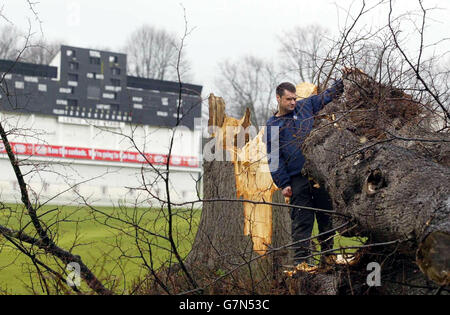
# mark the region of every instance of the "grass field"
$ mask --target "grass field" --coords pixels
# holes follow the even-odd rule
[[[48,212],[44,217],[51,233],[57,237],[57,244],[62,248],[71,249],[75,241],[78,245],[72,249],[73,253],[81,256],[83,260],[94,272],[99,277],[115,283],[117,289],[126,293],[132,283],[145,272],[136,244],[135,230],[132,226],[121,221],[109,218],[111,216],[119,218],[124,221],[139,223],[140,226],[151,231],[167,235],[168,222],[159,209],[135,209],[99,208],[95,213],[91,209],[66,206],[54,211],[58,207],[46,206],[40,210],[39,215]],[[0,288],[3,292],[15,294],[31,294],[31,286],[39,293],[45,294],[39,286],[35,274],[30,281],[30,270],[34,270],[30,259],[13,248],[6,242],[0,238]],[[175,216],[173,225],[175,238],[181,255],[186,255],[189,251],[193,242],[200,217],[200,210],[190,211],[178,209]],[[139,244],[143,246],[143,251],[148,260],[147,242],[152,244],[152,255],[156,267],[171,258],[168,250],[169,242],[150,236],[146,233],[138,234]],[[3,209],[0,213],[0,223],[6,225],[5,221],[9,220],[7,226],[17,228],[28,223],[27,219],[20,219],[22,207],[10,205],[8,210]],[[337,236],[335,243],[336,247],[360,244],[357,240],[345,238]],[[43,256],[37,256],[51,266],[55,266],[55,262]],[[31,227],[26,227],[27,232],[33,231]],[[51,225],[55,222],[61,220],[59,224]],[[317,233],[316,226],[313,232]]]
[[[59,208],[59,211],[50,212],[44,221],[49,225],[55,221],[64,219],[66,221],[50,227],[50,231],[57,236],[57,244],[64,249],[71,249],[76,239],[79,245],[71,251],[75,254],[80,255],[85,263],[100,277],[114,279],[123,286],[125,281],[129,286],[133,280],[141,275],[144,269],[141,260],[135,257],[140,254],[136,247],[135,231],[131,225],[111,219],[105,220],[109,216],[113,216],[125,221],[138,223],[142,227],[157,233],[167,235],[167,220],[161,215],[161,211],[154,209],[130,209],[96,208],[100,212],[92,212],[92,209],[66,206]],[[9,245],[2,245],[0,253],[0,288],[8,293],[23,294],[30,293],[29,269],[32,261]],[[199,209],[192,212],[178,209],[173,223],[175,239],[181,254],[185,255],[189,252],[200,216]],[[140,244],[146,247],[145,242],[151,242],[155,266],[159,266],[163,262],[170,258],[167,249],[171,247],[167,241],[163,241],[155,237],[143,237],[143,233],[139,235]],[[20,220],[21,207],[11,206],[13,216],[7,215],[3,210],[0,219],[2,225],[8,216],[9,220],[7,226],[17,228],[26,224],[28,220]],[[49,206],[42,209],[39,213],[44,213],[57,208]],[[25,229],[30,233],[34,230],[30,227]],[[186,220],[191,217],[193,218],[192,223]],[[9,244],[1,240],[0,244]],[[51,261],[47,261],[51,265],[55,264]]]

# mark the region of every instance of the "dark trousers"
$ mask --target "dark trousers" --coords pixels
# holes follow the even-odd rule
[[[312,183],[305,176],[298,175],[291,178],[291,186],[292,190],[291,205],[302,206],[327,210],[332,210],[332,205],[330,197],[323,187],[318,188],[314,188]],[[291,208],[290,211],[292,222],[292,238],[294,243],[295,242],[312,237],[311,236],[314,224],[314,218],[316,217],[318,223],[319,235],[332,229],[332,220],[329,214],[322,212],[296,208]],[[306,260],[304,257],[310,256],[310,240],[294,244],[294,264],[296,265]],[[334,232],[329,232],[322,236],[318,237],[322,251],[328,250],[333,248],[333,238]]]

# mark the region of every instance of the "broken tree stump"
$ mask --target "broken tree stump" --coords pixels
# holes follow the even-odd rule
[[[262,140],[263,130],[255,139],[250,139],[247,129],[250,125],[250,114],[248,110],[241,120],[226,116],[224,99],[210,95],[210,115],[209,126],[214,127],[210,132],[215,142],[214,150],[219,151],[225,150],[229,159],[228,161],[215,160],[204,163],[203,188],[203,205],[201,218],[193,247],[186,260],[187,264],[193,268],[201,266],[209,270],[220,270],[227,272],[237,267],[236,273],[249,284],[256,281],[259,286],[265,285],[281,275],[281,266],[289,263],[290,255],[287,249],[272,253],[269,249],[280,247],[291,242],[289,211],[287,207],[273,207],[263,202],[283,203],[284,199],[273,182],[268,166],[265,145]],[[239,201],[242,199],[256,202],[257,203]],[[225,157],[222,153],[216,156]]]

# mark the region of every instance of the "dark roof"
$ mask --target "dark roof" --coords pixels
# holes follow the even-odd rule
[[[58,69],[56,67],[44,65],[20,62],[8,60],[0,60],[0,72],[13,73],[27,76],[31,76],[51,78],[56,78]],[[127,77],[127,87],[137,88],[141,88],[145,90],[155,90],[165,92],[179,93],[180,89],[180,82],[167,81],[128,76]],[[181,84],[183,94],[200,96],[202,91],[202,86],[184,83]]]
[[[31,76],[53,78],[57,78],[57,67],[55,67],[44,65],[28,63],[14,61],[8,60],[0,60],[0,72],[3,72],[19,74],[27,76]]]
[[[127,87],[137,88],[141,88],[147,90],[155,90],[165,92],[179,93],[180,89],[180,82],[165,81],[153,79],[142,78],[130,76],[127,76]],[[202,86],[190,84],[182,83],[181,86],[181,90],[183,94],[188,94],[193,95],[200,96],[202,91]]]

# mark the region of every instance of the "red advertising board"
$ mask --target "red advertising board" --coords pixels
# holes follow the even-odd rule
[[[148,156],[149,155],[144,153],[144,157],[142,154],[138,153],[137,158],[137,162],[140,163],[147,163]]]
[[[32,155],[33,153],[33,146],[32,144],[20,143],[11,143],[11,145],[13,153],[14,153],[18,155]]]
[[[155,163],[155,155],[153,154],[148,153],[144,153],[144,157],[141,153],[136,152],[132,152],[124,151],[126,152],[122,152],[122,162],[133,163]]]
[[[149,153],[145,153],[146,161],[144,162],[149,163],[154,163],[154,154]]]
[[[183,157],[183,161],[182,165],[186,167],[197,167],[199,166],[198,161],[199,160],[195,157]]]
[[[34,155],[38,156],[55,157],[62,158],[63,156],[63,152],[64,148],[62,146],[44,145],[39,144],[35,144],[34,147]]]
[[[70,147],[64,147],[64,157],[66,158],[79,159],[92,159],[92,153],[91,149],[86,148]]]
[[[19,143],[10,142],[10,145],[12,150],[14,154],[21,155],[33,155],[33,144]],[[4,142],[0,142],[0,153],[6,153],[6,149],[3,143]]]
[[[121,153],[120,151],[102,150],[98,149],[94,149],[94,158],[95,160],[110,161],[120,162],[121,160]]]
[[[167,156],[158,154],[153,154],[153,163],[157,165],[166,165],[167,163]]]
[[[170,165],[173,166],[182,166],[183,162],[183,157],[179,156],[176,156],[172,155],[170,159]]]
[[[128,152],[124,151],[126,152],[122,152],[122,162],[133,163],[137,163],[139,162],[138,157],[139,153],[135,152]]]
[[[160,154],[144,153],[144,157],[141,153],[136,152],[94,149],[74,147],[67,147],[42,144],[12,143],[11,146],[14,153],[18,155],[32,155],[46,157],[78,159],[104,161],[135,163],[151,163],[155,165],[167,165],[167,155]],[[172,155],[170,159],[170,165],[173,166],[194,168],[199,166],[198,159],[195,157],[180,156]],[[0,144],[0,154],[5,154],[6,152],[4,145],[1,141]]]

